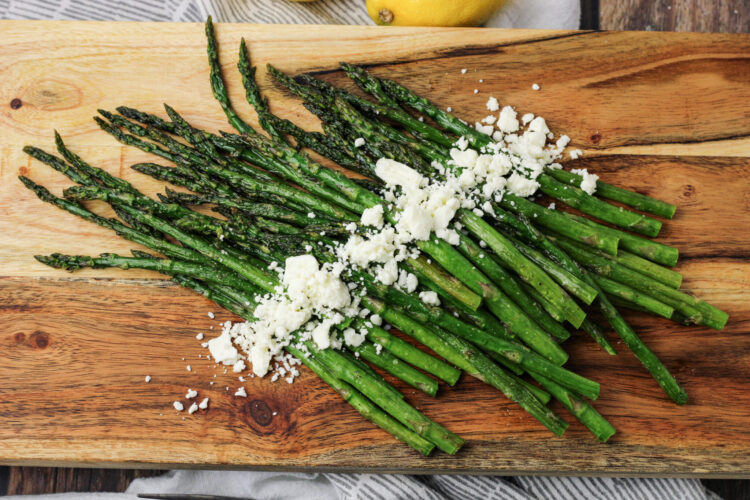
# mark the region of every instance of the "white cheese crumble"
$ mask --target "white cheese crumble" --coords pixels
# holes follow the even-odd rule
[[[214,319],[215,317],[214,313],[212,312],[208,312],[207,314],[210,319]]]
[[[199,333],[196,335],[196,339],[199,340],[203,340],[204,336],[204,334],[203,333]]]
[[[532,85],[532,89],[535,90],[540,90],[541,87],[537,83],[533,83]]]
[[[184,406],[181,402],[177,401],[174,401],[173,404],[174,409],[177,411],[182,411],[184,410]]]
[[[579,149],[574,149],[575,150],[571,150],[569,153],[570,158],[574,160],[579,158],[583,154],[581,150]]]
[[[490,111],[494,112],[499,110],[499,103],[497,99],[493,96],[491,96],[488,100],[486,104],[486,108]]]
[[[144,379],[146,383],[149,383],[152,379],[153,378],[149,375],[146,375],[145,379]]]
[[[373,226],[378,228],[382,228],[383,224],[383,220],[384,210],[382,205],[376,205],[363,211],[360,222],[364,225]]]
[[[466,70],[468,69],[464,68],[462,69],[461,70],[461,74],[464,74],[468,71]]]
[[[192,389],[188,389],[188,390],[185,396],[186,399],[191,399],[197,396],[198,394],[198,392]]]
[[[361,147],[365,145],[365,139],[361,137],[357,137],[354,142],[354,146],[357,148]]]
[[[245,387],[240,387],[234,394],[235,397],[247,397],[247,393],[246,392]]]
[[[587,169],[571,169],[571,173],[577,174],[581,176],[582,180],[580,186],[582,190],[590,195],[594,194],[596,190],[596,183],[599,177],[595,174],[589,173]]]
[[[209,404],[209,399],[210,398],[206,397],[198,404],[198,407],[203,410],[207,409]]]
[[[192,403],[188,410],[188,413],[191,414],[196,413],[194,412],[198,411],[198,404],[194,403]]]
[[[436,306],[440,306],[440,301],[438,296],[436,292],[432,291],[424,291],[419,293],[419,297],[422,302],[428,305]]]
[[[519,123],[517,119],[517,114],[515,110],[510,106],[505,106],[500,113],[498,121],[498,127],[502,132],[506,133],[510,133],[515,132],[519,130]]]

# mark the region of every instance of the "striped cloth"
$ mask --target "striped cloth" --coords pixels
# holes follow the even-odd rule
[[[481,476],[427,476],[348,474],[303,474],[251,472],[174,471],[162,477],[136,480],[121,498],[131,497],[136,493],[174,493],[183,492],[240,496],[251,496],[256,499],[325,499],[337,497],[344,499],[427,499],[433,500],[502,499],[524,500],[529,499],[571,500],[590,499],[669,499],[702,500],[719,498],[704,488],[699,480],[553,477],[527,477],[505,478]],[[311,3],[295,3],[284,0],[0,0],[0,18],[25,19],[63,19],[200,22],[209,14],[221,22],[336,24],[372,24],[364,7],[364,0],[322,0]],[[505,27],[573,29],[578,27],[579,9],[578,0],[510,0],[506,6],[487,23],[492,26]]]

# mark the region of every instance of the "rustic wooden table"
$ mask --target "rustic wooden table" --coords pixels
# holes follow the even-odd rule
[[[750,4],[745,0],[582,0],[582,29],[692,31],[750,33]],[[157,475],[163,472],[151,470],[83,469],[31,467],[0,467],[0,494],[28,494],[79,491],[123,491],[133,478]],[[706,485],[726,499],[750,499],[750,481],[712,480],[705,481]]]

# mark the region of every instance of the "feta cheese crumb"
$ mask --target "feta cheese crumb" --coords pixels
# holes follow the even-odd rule
[[[210,319],[214,319],[215,317],[214,313],[212,312],[208,312],[207,314]]]
[[[196,335],[196,339],[199,340],[203,340],[204,336],[204,334],[203,333],[199,333]]]
[[[419,297],[422,302],[428,305],[436,306],[440,306],[440,301],[438,296],[436,292],[432,291],[425,291],[419,293]]]
[[[381,326],[382,324],[382,318],[381,316],[377,314],[372,314],[369,319],[371,323],[377,326]]]
[[[548,209],[553,210],[555,210],[556,206],[555,202],[551,202],[548,207]]]
[[[308,212],[307,217],[311,219],[314,219],[316,216],[317,215],[313,212]]]
[[[375,205],[375,206],[368,208],[364,210],[361,216],[361,223],[368,226],[373,226],[379,228],[383,228],[383,220],[384,210],[382,205]]]
[[[198,392],[192,389],[188,389],[188,390],[185,397],[187,399],[191,399],[197,396],[198,394]]]
[[[461,74],[466,74],[467,70],[468,69],[465,68],[461,69]]]
[[[519,123],[516,117],[517,115],[516,111],[510,106],[504,106],[500,114],[498,119],[497,126],[502,132],[507,133],[511,133],[515,132],[519,130]]]
[[[192,414],[198,411],[198,404],[194,403],[189,407],[188,412],[190,414]]]
[[[493,96],[491,96],[488,100],[486,104],[486,108],[490,111],[494,112],[499,110],[499,103],[497,99]]]
[[[583,154],[581,150],[580,149],[576,149],[569,152],[569,154],[570,158],[574,160],[578,159]]]
[[[190,372],[192,371],[192,369],[191,365],[187,365],[186,368],[187,371]]]
[[[596,190],[596,184],[599,177],[595,174],[589,173],[587,169],[572,169],[571,172],[572,173],[580,175],[582,179],[580,186],[582,190],[590,195],[594,194]]]
[[[149,375],[148,374],[145,378],[145,382],[148,383],[152,380],[152,377]]]
[[[476,89],[476,87],[473,91],[474,94],[478,94],[479,93],[479,89]]]
[[[540,90],[540,86],[536,83],[535,83],[533,84],[532,85],[532,89],[535,90]]]
[[[246,391],[244,387],[240,387],[234,394],[235,397],[247,397],[247,395]]]
[[[354,142],[354,146],[357,148],[361,147],[365,145],[365,139],[361,137],[357,137]]]
[[[183,411],[184,409],[184,407],[182,403],[178,401],[174,401],[173,404],[174,409],[178,411]]]

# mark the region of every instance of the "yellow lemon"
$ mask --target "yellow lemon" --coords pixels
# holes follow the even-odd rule
[[[500,7],[504,4],[506,0],[367,0],[368,15],[379,25],[408,26],[476,26],[483,23]]]

